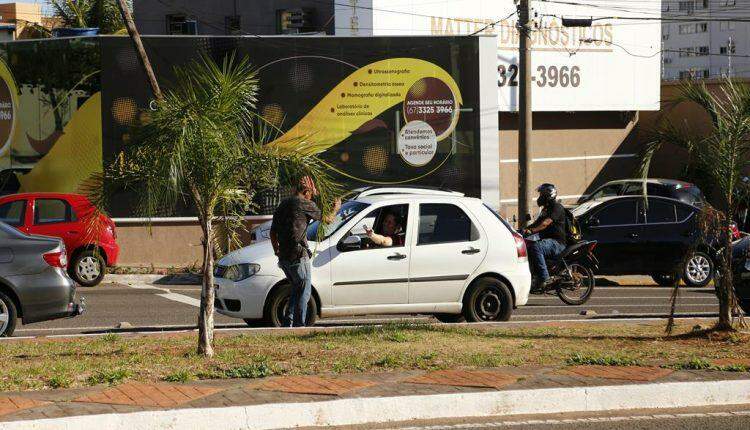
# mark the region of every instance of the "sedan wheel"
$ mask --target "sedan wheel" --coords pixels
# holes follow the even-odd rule
[[[275,327],[283,327],[286,323],[286,317],[289,307],[291,295],[291,285],[283,285],[272,293],[266,304],[266,322]],[[305,326],[313,326],[317,319],[317,313],[318,307],[315,298],[311,295],[307,308]]]
[[[683,279],[686,285],[690,287],[702,287],[708,284],[712,280],[714,269],[713,263],[709,256],[701,252],[695,252],[692,256],[688,258],[683,271]]]
[[[17,314],[16,308],[14,302],[6,295],[2,292],[0,292],[0,337],[7,337],[12,335],[15,329]]]

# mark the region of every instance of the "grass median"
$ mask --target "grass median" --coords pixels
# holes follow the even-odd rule
[[[680,322],[671,336],[664,335],[664,323],[638,324],[607,323],[589,324],[557,324],[541,326],[505,327],[396,324],[296,334],[280,331],[261,333],[217,333],[215,342],[216,356],[209,360],[195,354],[196,336],[190,333],[154,335],[109,334],[98,337],[59,339],[14,340],[0,342],[0,391],[34,390],[122,383],[129,380],[183,382],[200,379],[259,378],[282,374],[331,374],[423,369],[432,370],[451,368],[484,368],[533,365],[556,366],[589,364],[612,365],[651,365],[677,368],[749,371],[743,364],[718,367],[711,363],[747,359],[750,355],[750,334],[746,331],[724,334],[696,331],[695,322]]]

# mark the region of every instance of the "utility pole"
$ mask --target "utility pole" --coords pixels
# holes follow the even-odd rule
[[[728,44],[727,48],[728,66],[728,77],[731,78],[733,73],[732,72],[732,58],[734,53],[733,44],[733,40],[732,36],[729,36]]]
[[[519,106],[518,111],[519,119],[518,142],[518,225],[519,229],[523,229],[527,224],[527,214],[529,214],[529,207],[530,143],[532,131],[531,82],[531,72],[530,33],[531,29],[529,17],[529,0],[520,0],[518,8],[519,54]]]
[[[142,43],[140,36],[127,6],[125,0],[118,0],[118,5],[123,19],[129,34],[134,44],[149,81],[153,94],[157,100],[162,100],[163,96],[157,81],[150,62]]]

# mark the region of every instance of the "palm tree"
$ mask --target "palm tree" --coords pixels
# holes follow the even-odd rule
[[[732,282],[730,222],[740,203],[749,196],[748,188],[742,180],[750,164],[750,87],[744,83],[727,79],[718,91],[709,91],[705,84],[691,81],[683,83],[676,98],[672,102],[672,107],[682,103],[693,103],[709,115],[711,127],[707,133],[693,129],[687,121],[677,124],[666,119],[655,129],[642,157],[641,173],[644,178],[648,177],[651,162],[654,155],[663,144],[669,144],[687,150],[692,167],[701,172],[703,184],[714,198],[713,207],[706,207],[701,217],[700,227],[704,236],[717,238],[720,253],[714,282],[719,300],[719,319],[715,328],[719,330],[732,330],[733,312],[737,310]]]
[[[101,34],[111,34],[121,32],[125,27],[116,0],[49,0],[50,5],[54,11],[55,16],[59,17],[62,21],[64,26],[72,28],[79,28],[98,27]],[[132,11],[132,1],[128,1],[128,6]]]
[[[171,213],[178,204],[187,204],[195,209],[202,229],[203,272],[200,311],[198,320],[199,332],[198,352],[207,356],[213,355],[214,272],[213,268],[217,238],[217,224],[221,223],[231,242],[252,202],[253,195],[258,190],[282,184],[290,184],[304,176],[310,176],[315,182],[320,193],[322,209],[327,213],[331,210],[337,187],[328,177],[319,158],[303,150],[309,143],[303,137],[286,145],[264,145],[281,134],[256,113],[256,96],[260,82],[246,58],[239,61],[232,55],[224,58],[220,64],[205,56],[185,66],[175,68],[175,85],[168,89],[148,114],[148,118],[140,128],[134,143],[127,145],[112,164],[105,167],[103,174],[96,178],[93,198],[100,207],[105,207],[107,198],[123,191],[139,197],[139,211],[148,217]]]

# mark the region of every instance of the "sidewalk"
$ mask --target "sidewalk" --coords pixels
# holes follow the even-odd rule
[[[86,429],[207,428],[214,430],[234,428],[276,428],[296,426],[327,426],[398,420],[605,410],[702,406],[733,404],[750,404],[750,373],[698,370],[674,370],[656,367],[579,365],[552,367],[505,367],[489,369],[387,372],[339,375],[281,376],[257,379],[200,381],[187,383],[143,383],[129,382],[114,386],[96,386],[92,388],[0,393],[0,429],[46,429],[67,428]],[[750,366],[750,359],[743,362],[714,363],[723,366]]]

